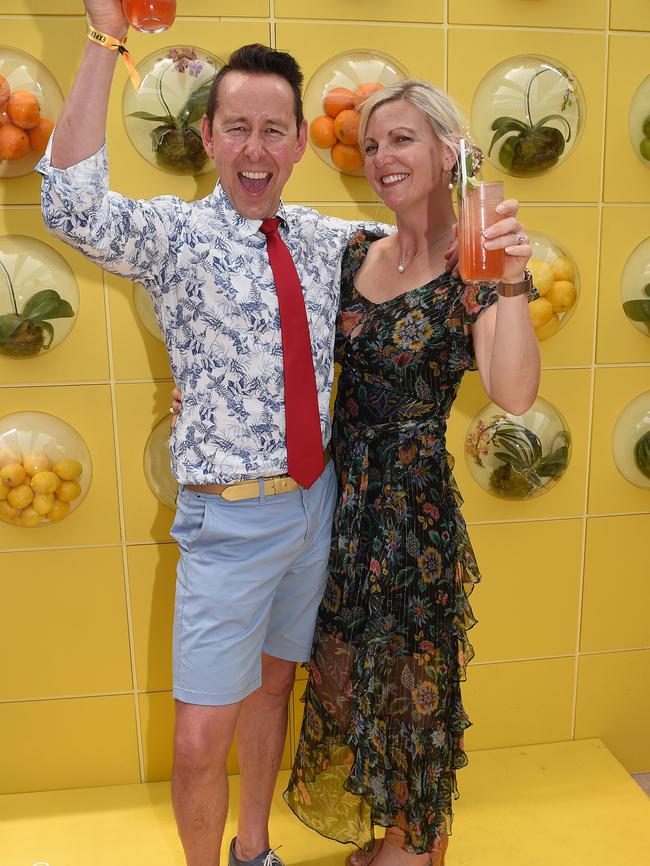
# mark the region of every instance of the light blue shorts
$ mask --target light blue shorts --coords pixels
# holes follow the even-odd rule
[[[312,487],[278,495],[229,502],[218,495],[198,493],[182,487],[178,497],[176,517],[171,532],[180,548],[176,587],[173,644],[173,696],[184,703],[216,706],[238,702],[261,686],[261,652],[289,661],[300,662],[309,660],[317,610],[325,588],[333,512],[336,500],[336,480],[332,461]]]

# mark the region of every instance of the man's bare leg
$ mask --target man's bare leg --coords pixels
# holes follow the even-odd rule
[[[174,762],[172,780],[172,801],[179,833],[184,849],[187,866],[219,866],[221,845],[228,808],[229,789],[226,768],[226,761],[242,702],[218,707],[200,706],[176,701],[176,722],[174,742]]]
[[[295,674],[295,663],[262,654],[262,686],[243,701],[237,724],[237,739],[240,776],[240,812],[235,853],[239,860],[251,860],[270,848],[268,829],[271,804],[286,737],[288,714],[288,700],[293,686]]]

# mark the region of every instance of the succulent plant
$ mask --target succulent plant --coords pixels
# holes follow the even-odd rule
[[[560,112],[573,104],[574,92],[574,78],[569,72],[546,65],[532,75],[525,92],[525,108],[526,120],[508,116],[497,117],[490,125],[494,133],[488,152],[489,157],[497,141],[508,135],[499,150],[498,157],[500,164],[513,175],[530,176],[542,173],[552,167],[557,163],[572,135],[571,127],[566,117],[560,113],[548,114],[536,122],[533,122],[531,110],[531,89],[534,82],[540,75],[551,71],[559,74],[566,79],[567,85],[563,97]],[[547,124],[554,120],[559,122],[566,128],[566,132]]]
[[[49,320],[59,318],[70,318],[74,316],[74,311],[71,305],[52,289],[41,290],[28,299],[19,312],[11,277],[0,259],[0,275],[6,282],[13,312],[0,316],[0,354],[12,357],[30,357],[50,348],[54,337],[54,328]]]
[[[650,334],[650,282],[644,286],[642,292],[645,297],[628,300],[623,303],[623,307],[625,314],[631,321],[643,323],[649,336]]]
[[[159,76],[157,80],[157,94],[166,114],[157,115],[144,111],[131,112],[128,116],[160,124],[153,129],[151,133],[153,151],[160,166],[176,173],[193,174],[199,173],[204,167],[208,159],[198,130],[193,126],[205,113],[213,76],[192,92],[176,115],[172,113],[165,99],[163,84],[166,74],[172,69],[179,73],[196,77],[201,73],[205,64],[197,58],[196,52],[190,48],[179,49],[171,48],[166,58],[172,61]]]

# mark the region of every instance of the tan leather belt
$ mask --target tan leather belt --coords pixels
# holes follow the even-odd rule
[[[209,484],[201,485],[187,484],[183,486],[194,492],[218,495],[229,501],[233,501],[256,498],[260,496],[260,488],[259,479],[253,479],[223,484]],[[264,478],[264,496],[279,495],[297,490],[301,487],[293,478],[287,475]],[[331,458],[329,447],[323,452],[324,468],[328,464]]]

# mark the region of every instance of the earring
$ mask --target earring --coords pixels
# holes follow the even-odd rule
[[[449,169],[446,173],[446,175],[449,179],[448,183],[447,185],[449,190],[453,190],[454,186],[453,182],[452,181],[452,173]]]

